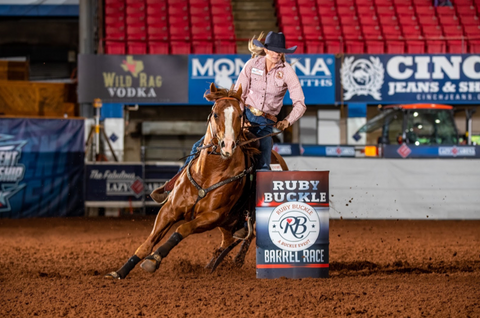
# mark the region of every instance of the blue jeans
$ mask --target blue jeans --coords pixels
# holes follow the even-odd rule
[[[262,116],[254,116],[248,108],[246,110],[246,117],[254,127],[252,127],[248,130],[258,137],[262,137],[272,133],[273,131],[273,126],[274,122]],[[270,169],[271,151],[273,146],[272,137],[267,137],[259,140],[260,144],[260,148],[261,154],[257,156],[257,160],[256,169]],[[197,153],[197,147],[200,147],[202,144],[205,136],[204,136],[194,144],[191,151],[190,156],[186,160],[184,164],[180,169],[180,171],[194,158],[193,154]],[[267,126],[268,123],[271,126]]]

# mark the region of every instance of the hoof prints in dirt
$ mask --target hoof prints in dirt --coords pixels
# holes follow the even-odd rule
[[[381,274],[416,274],[435,273],[440,274],[462,272],[471,272],[480,271],[480,261],[463,262],[455,264],[451,263],[447,264],[442,261],[438,263],[427,263],[415,266],[410,264],[407,262],[397,261],[391,264],[382,265],[366,261],[359,261],[355,262],[331,262],[330,267],[330,276],[336,276],[340,277],[345,276],[367,276]]]

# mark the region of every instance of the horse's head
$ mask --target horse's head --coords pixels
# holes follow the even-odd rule
[[[241,85],[237,91],[224,89],[218,89],[213,82],[210,87],[210,92],[208,92],[203,96],[210,101],[215,101],[210,118],[209,126],[211,130],[212,138],[217,138],[222,158],[227,159],[234,153],[239,139],[242,128],[242,121],[243,113],[240,105],[242,93]]]

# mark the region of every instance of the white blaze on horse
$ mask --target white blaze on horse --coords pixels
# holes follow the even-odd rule
[[[217,89],[212,82],[209,91],[204,96],[207,100],[215,102],[208,120],[208,125],[203,146],[197,155],[176,179],[174,187],[166,202],[159,211],[152,231],[144,243],[136,250],[134,255],[117,271],[109,273],[105,277],[124,279],[140,260],[145,259],[141,266],[144,270],[154,273],[158,268],[163,258],[182,240],[191,234],[205,232],[218,227],[224,236],[221,245],[217,250],[208,266],[213,269],[223,258],[222,253],[234,245],[235,241],[232,234],[235,230],[243,226],[244,218],[244,212],[247,206],[249,195],[254,195],[253,187],[249,177],[254,171],[253,157],[260,151],[251,147],[246,135],[243,112],[240,106],[242,93],[241,86],[237,91],[224,89]],[[152,253],[154,246],[159,243],[172,226],[181,219],[187,221],[178,227],[168,240]],[[252,237],[244,242],[235,260],[238,265],[242,265]],[[272,158],[284,163],[283,159],[276,154]]]

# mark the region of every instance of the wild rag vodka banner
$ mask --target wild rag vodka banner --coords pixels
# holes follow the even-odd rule
[[[337,58],[336,65],[336,73],[337,83],[336,100],[346,102],[393,103],[409,103],[428,102],[452,104],[459,103],[478,103],[480,99],[480,56],[464,54],[453,55],[447,54],[425,55],[388,55],[347,55]]]
[[[257,278],[277,278],[282,277],[295,278],[318,277],[328,277],[329,267],[329,171],[258,171],[257,175],[256,206]]]

